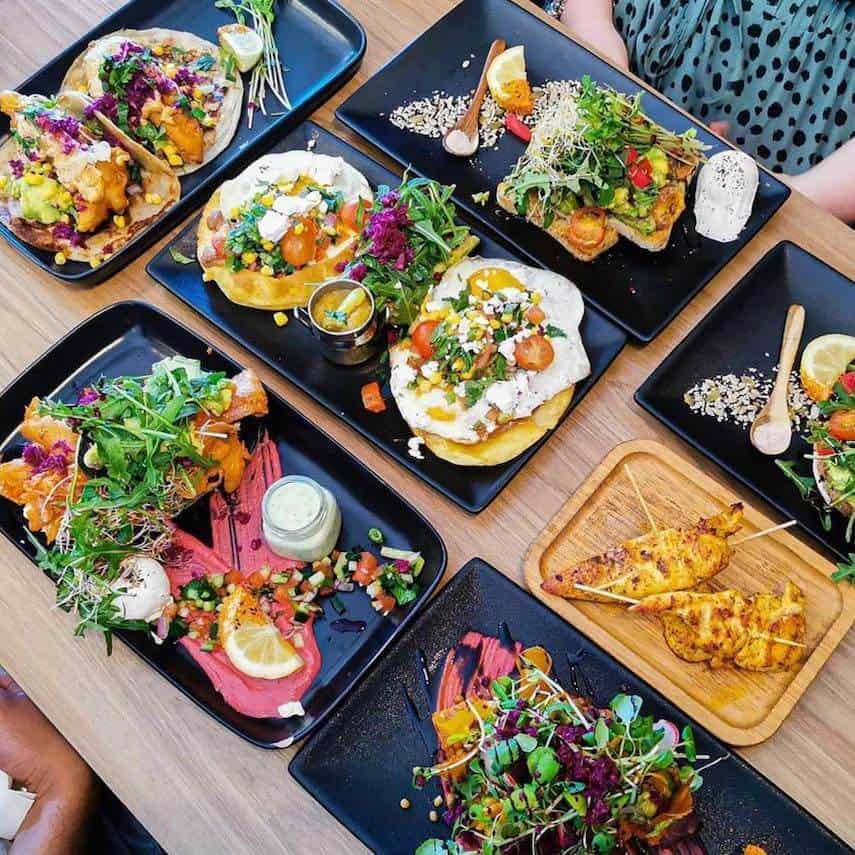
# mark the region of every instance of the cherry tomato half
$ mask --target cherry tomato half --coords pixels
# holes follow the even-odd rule
[[[855,441],[855,410],[838,410],[832,414],[828,426],[829,433],[836,439],[844,441]]]
[[[297,268],[303,267],[313,260],[315,255],[318,228],[314,221],[307,219],[303,219],[290,229],[281,240],[280,245],[281,254],[285,261]]]
[[[411,337],[414,348],[422,358],[428,359],[434,354],[434,350],[431,340],[435,330],[439,325],[439,321],[433,320],[424,321],[417,325],[413,332]]]
[[[552,345],[546,337],[541,335],[533,335],[518,342],[515,347],[515,358],[518,366],[526,370],[541,371],[547,368],[552,362],[554,358],[554,350]]]

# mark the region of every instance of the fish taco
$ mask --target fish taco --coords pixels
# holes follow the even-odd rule
[[[215,281],[230,301],[257,309],[280,310],[306,305],[316,286],[337,274],[354,256],[363,209],[369,208],[374,197],[365,177],[341,158],[299,150],[263,156],[234,179],[224,183],[213,195],[202,212],[197,237],[197,255],[207,281]]]
[[[222,58],[217,45],[189,33],[160,28],[143,30],[122,30],[93,41],[71,66],[61,88],[84,93],[94,100],[94,107],[103,112],[127,134],[172,167],[178,175],[189,174],[214,159],[228,146],[239,124],[244,85],[236,69]]]
[[[180,183],[170,168],[124,134],[100,112],[84,117],[85,100],[72,92],[53,98],[0,91],[0,110],[10,117],[11,134],[0,144],[0,219],[18,238],[35,247],[60,254],[58,261],[73,260],[95,264],[119,250],[165,211],[180,197]]]

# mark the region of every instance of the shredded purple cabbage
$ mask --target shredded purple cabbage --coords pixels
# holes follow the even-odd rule
[[[24,172],[24,166],[23,162],[19,159],[14,159],[9,162],[9,166],[14,178],[19,179],[23,176]]]
[[[85,107],[84,114],[87,119],[93,119],[97,110],[115,122],[117,118],[118,112],[118,103],[114,94],[107,92]]]
[[[54,226],[52,230],[53,237],[60,240],[68,240],[72,246],[79,247],[84,245],[84,238],[72,225],[64,223],[59,223]]]
[[[40,474],[51,471],[57,472],[63,475],[67,474],[70,456],[73,454],[73,450],[67,442],[61,440],[52,445],[49,452],[36,443],[27,443],[23,450],[22,457],[27,464],[33,468],[35,474]]]
[[[101,395],[97,390],[92,387],[84,387],[78,395],[77,405],[81,406],[85,406],[95,402],[101,399]]]
[[[408,241],[404,229],[412,224],[407,204],[399,204],[398,192],[390,191],[381,200],[383,209],[372,214],[364,231],[364,236],[372,241],[369,251],[378,261],[391,265],[396,270],[403,271],[413,260],[414,252]]]

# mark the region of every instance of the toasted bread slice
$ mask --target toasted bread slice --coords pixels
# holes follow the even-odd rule
[[[612,222],[608,221],[603,241],[594,249],[580,247],[572,242],[569,235],[569,224],[570,220],[568,216],[557,213],[552,223],[548,227],[544,226],[543,210],[536,191],[530,191],[528,210],[525,218],[530,222],[545,230],[548,234],[556,240],[576,258],[585,262],[591,261],[616,244],[619,238],[618,230]],[[497,201],[502,208],[515,216],[519,216],[513,197],[508,191],[507,182],[501,182],[497,188],[496,195]]]

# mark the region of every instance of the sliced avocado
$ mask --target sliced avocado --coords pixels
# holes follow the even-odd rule
[[[624,186],[615,187],[614,196],[607,208],[618,214],[632,217],[637,215],[638,211],[630,201],[630,197],[629,188]]]
[[[826,477],[833,490],[837,492],[843,492],[849,487],[849,483],[852,476],[851,470],[848,467],[829,462],[826,466]]]
[[[654,146],[649,149],[643,156],[651,165],[651,175],[654,185],[658,187],[667,183],[670,166],[667,155],[662,149]]]
[[[58,182],[50,178],[45,178],[40,184],[32,185],[25,182],[20,182],[20,196],[23,218],[30,221],[35,221],[47,225],[51,225],[60,221],[64,213],[57,207],[53,203],[61,189]]]
[[[560,201],[557,206],[559,211],[563,214],[569,214],[580,207],[580,202],[576,195],[569,191],[564,191]]]

